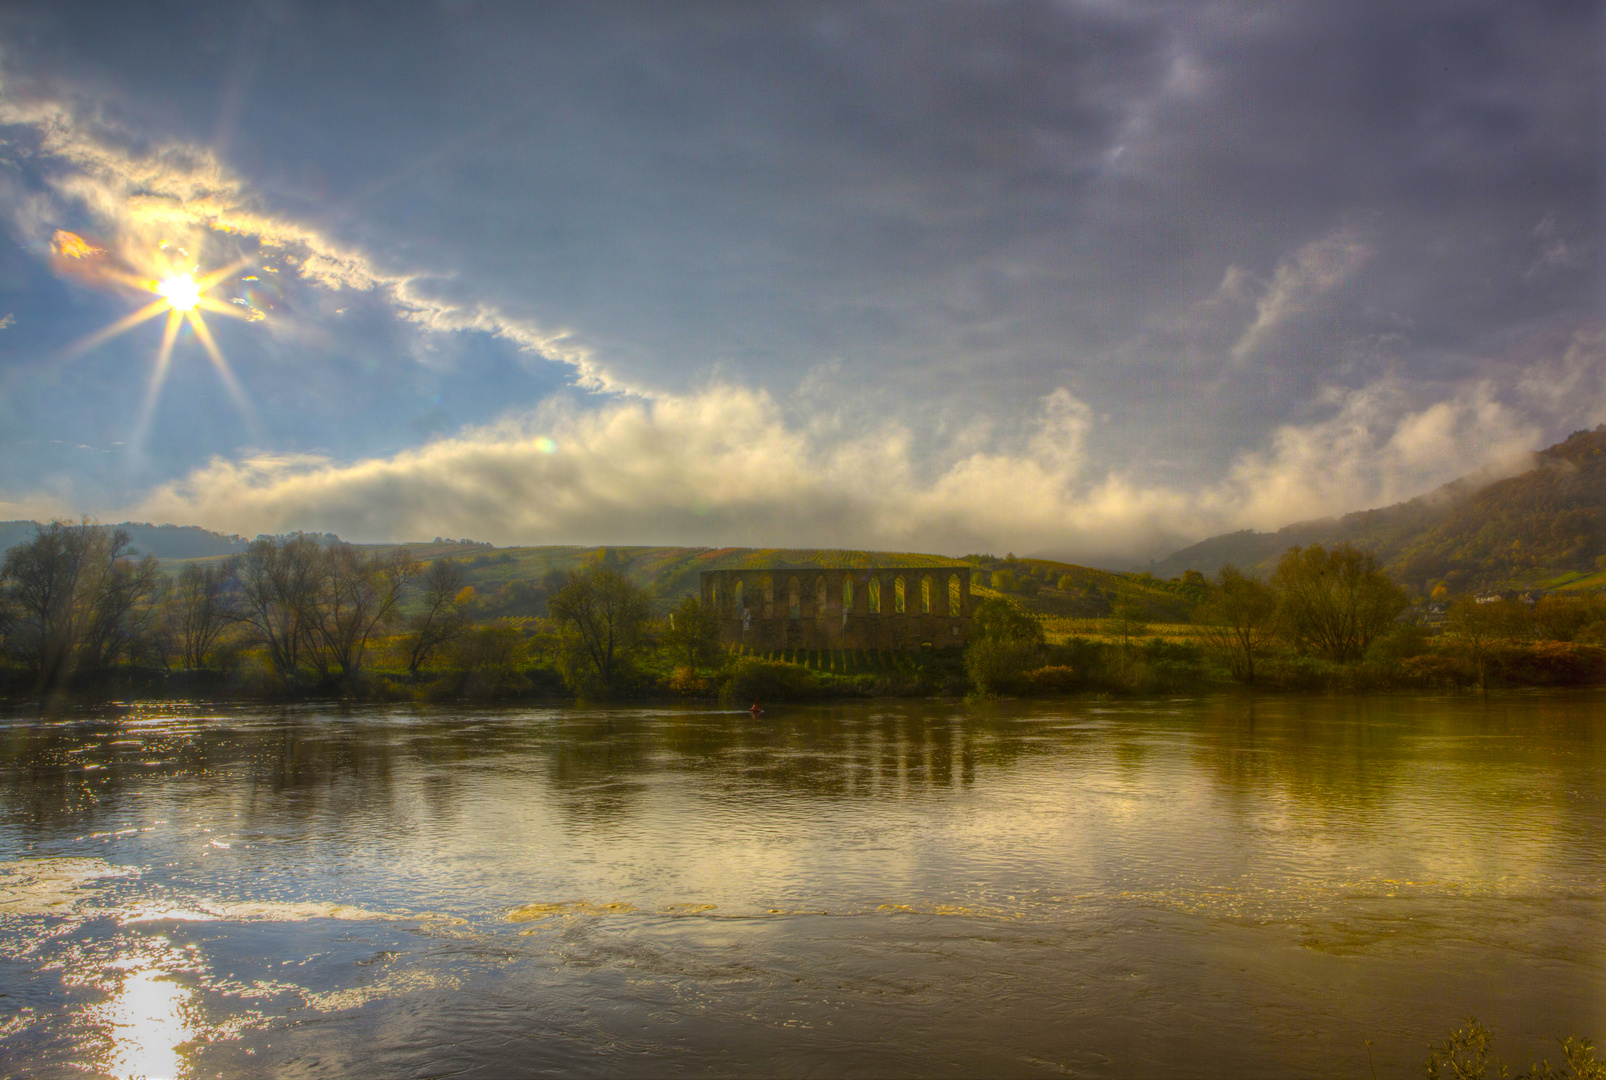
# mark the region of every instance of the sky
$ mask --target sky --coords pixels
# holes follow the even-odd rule
[[[463,537],[503,544],[692,544],[1051,554],[1104,565],[1137,564],[1204,537],[1394,503],[1479,469],[1510,473],[1534,450],[1606,419],[1606,293],[1602,293],[1604,8],[1575,0],[953,3],[149,4],[51,3],[0,7],[0,518],[70,516],[194,524],[247,536],[305,528],[365,541]],[[208,288],[192,319],[152,290],[189,273]]]

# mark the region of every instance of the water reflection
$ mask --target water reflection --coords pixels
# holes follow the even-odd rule
[[[188,1073],[179,1049],[195,1035],[187,1016],[191,994],[160,967],[142,967],[137,960],[129,959],[114,965],[126,972],[104,1011],[104,1022],[113,1045],[107,1064],[108,1073],[119,1080],[171,1080]]]
[[[643,1061],[769,1070],[782,1051],[796,1071],[831,1071],[841,1044],[889,1072],[1026,1072],[1025,1057],[1104,1075],[1149,1071],[1228,1042],[1220,1074],[1362,1071],[1361,1033],[1397,1065],[1466,1010],[1500,1015],[1508,1032],[1588,1031],[1605,1006],[1606,753],[1597,695],[1514,695],[1502,698],[1248,699],[972,708],[919,702],[776,710],[763,719],[709,710],[126,710],[71,719],[22,717],[0,725],[0,986],[20,1010],[0,1028],[31,1060],[114,1074],[272,1072],[281,1039],[302,1071],[493,1072],[525,1067],[622,1072]],[[371,1062],[350,1056],[365,1039],[383,1052]]]

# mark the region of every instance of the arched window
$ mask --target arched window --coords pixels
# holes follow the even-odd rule
[[[932,579],[930,575],[923,575],[921,581],[921,614],[930,614],[932,609]]]
[[[742,580],[738,579],[735,585],[734,592],[734,606],[739,613],[743,608],[744,604],[744,585]]]
[[[881,611],[881,592],[880,579],[871,574],[868,585],[868,607],[870,613],[878,615]]]
[[[844,577],[842,584],[842,603],[844,614],[853,612],[854,598],[854,584],[851,575]]]
[[[952,618],[962,616],[962,588],[959,575],[951,574],[948,583],[948,594],[949,614]]]
[[[773,575],[765,574],[762,579],[763,603],[763,614],[766,619],[774,617],[774,584]]]
[[[789,579],[789,617],[797,620],[801,616],[800,593],[800,583],[798,577],[794,576]]]
[[[816,578],[814,591],[815,597],[815,613],[817,617],[823,617],[827,614],[828,602],[828,588],[824,575]]]
[[[906,590],[904,577],[900,575],[894,580],[894,613],[904,614],[906,610]]]

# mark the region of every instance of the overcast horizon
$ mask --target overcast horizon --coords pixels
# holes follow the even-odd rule
[[[1208,536],[1393,504],[1480,469],[1513,470],[1531,452],[1606,420],[1601,6],[1587,3],[1088,3],[417,5],[393,10],[274,2],[229,7],[10,4],[0,21],[0,519],[81,515],[195,525],[239,535],[324,530],[358,542],[464,536],[504,544],[671,544],[1043,553],[1104,565],[1141,563]]]

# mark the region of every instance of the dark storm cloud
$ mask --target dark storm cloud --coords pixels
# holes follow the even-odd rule
[[[1134,490],[1224,484],[1293,492],[1325,475],[1351,478],[1286,504],[1292,515],[1393,495],[1596,416],[1602,403],[1586,394],[1558,404],[1533,373],[1586,370],[1600,313],[1600,16],[1595,4],[1355,4],[445,5],[387,10],[339,5],[11,10],[0,24],[9,92],[95,109],[137,140],[208,145],[268,211],[362,254],[374,273],[406,277],[414,300],[563,331],[611,381],[661,396],[694,394],[711,380],[767,391],[781,402],[775,421],[828,438],[900,423],[910,472],[931,486],[976,448],[1020,456],[1043,398],[1064,387],[1088,409],[1066,513],[1112,475]],[[344,458],[392,451],[397,435],[354,428],[322,443]],[[1243,491],[1175,526],[1180,531],[1242,520]],[[417,363],[408,348],[381,332],[365,348],[382,365]],[[491,388],[457,422],[492,420]],[[322,376],[356,386],[365,368],[354,362]],[[495,367],[461,375],[492,385]],[[1427,415],[1444,435],[1419,439]]]

